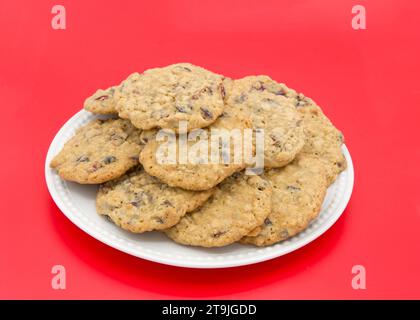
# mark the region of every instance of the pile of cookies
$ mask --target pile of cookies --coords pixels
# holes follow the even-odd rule
[[[100,184],[96,200],[97,211],[125,230],[137,233],[156,231],[164,232],[169,238],[181,244],[206,247],[218,247],[237,242],[259,246],[271,245],[293,236],[306,228],[318,215],[328,187],[347,166],[341,150],[343,137],[313,100],[266,76],[251,76],[234,80],[187,63],[181,63],[132,74],[120,84],[104,90],[99,90],[85,101],[84,108],[95,114],[111,116],[94,120],[78,130],[51,162],[51,167],[55,169],[61,178],[83,184]],[[248,162],[219,163],[195,162],[161,163],[156,157],[162,142],[155,138],[160,130],[172,131],[179,135],[179,121],[186,122],[188,133],[200,128],[210,135],[213,129],[264,131],[263,149],[264,167],[260,175],[247,174]]]

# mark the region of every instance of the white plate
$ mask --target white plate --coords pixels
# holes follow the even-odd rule
[[[97,186],[76,184],[62,180],[49,166],[51,160],[61,149],[65,142],[73,136],[76,129],[95,118],[95,116],[83,110],[72,117],[59,131],[51,143],[46,159],[45,168],[46,181],[50,194],[59,208],[74,224],[93,237],[110,246],[134,256],[160,263],[177,266],[196,268],[216,268],[231,267],[251,264],[275,258],[295,250],[309,243],[328,230],[341,215],[350,199],[354,180],[353,164],[347,148],[343,145],[342,149],[348,164],[347,170],[343,172],[329,188],[319,216],[307,229],[295,236],[283,242],[267,247],[260,248],[239,244],[233,244],[227,247],[206,249],[179,245],[170,240],[163,234],[156,232],[152,232],[144,234],[132,234],[121,229],[103,217],[98,215],[95,208],[95,199]]]

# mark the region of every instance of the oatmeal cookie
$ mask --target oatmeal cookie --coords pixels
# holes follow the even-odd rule
[[[250,234],[241,240],[242,243],[251,244],[258,246],[265,246],[273,244],[286,239],[295,235],[306,228],[319,214],[327,189],[327,182],[325,173],[322,165],[316,157],[306,156],[299,155],[292,163],[282,168],[277,168],[266,171],[264,177],[270,182],[273,191],[272,196],[272,208],[270,213],[261,226]]]
[[[319,106],[315,104],[316,103],[302,94],[298,94],[295,100],[295,103],[297,110],[303,117],[303,125],[306,136],[306,142],[301,152],[303,154],[315,156],[321,161],[326,171],[327,179],[329,184],[333,183],[339,174],[346,169],[347,165],[345,158],[341,150],[341,146],[344,142],[344,138],[342,134],[331,122],[324,114]]]
[[[137,233],[148,231],[165,229],[174,226],[186,213],[195,209],[205,202],[213,193],[214,189],[199,192],[189,191],[178,188],[173,188],[162,183],[157,179],[149,175],[139,166],[136,170],[117,179],[101,185],[97,195],[96,203],[97,211],[99,214],[108,216],[115,224],[126,230]]]
[[[226,103],[229,105],[247,112],[252,120],[254,129],[264,129],[264,166],[269,168],[276,167],[281,167],[291,162],[303,147],[305,140],[305,136],[302,124],[302,118],[289,98],[293,96],[293,92],[284,85],[276,82],[267,76],[249,76],[242,79],[226,82]]]
[[[170,238],[179,243],[187,245],[207,247],[215,247],[226,246],[239,240],[244,236],[263,223],[271,209],[271,195],[272,191],[268,182],[258,176],[248,176],[241,172],[235,174],[227,179],[218,186],[213,196],[201,207],[183,217],[177,225],[165,231],[166,235]]]
[[[117,92],[119,88],[116,86],[114,86],[104,90],[103,89],[99,89],[91,96],[86,99],[84,103],[84,109],[95,114],[116,114],[117,112],[115,108]]]
[[[117,114],[116,105],[120,97],[122,86],[127,83],[130,83],[131,79],[136,79],[140,74],[136,72],[127,77],[120,85],[113,86],[106,89],[99,89],[91,96],[86,99],[84,103],[84,109],[95,114],[102,114],[106,115],[111,114]]]
[[[116,107],[121,118],[129,119],[137,127],[144,130],[158,128],[178,130],[179,121],[187,121],[189,131],[207,126],[214,122],[222,114],[224,107],[224,94],[223,77],[199,67],[186,63],[180,63],[160,68],[156,68],[147,70],[141,74],[134,75],[122,83],[119,97]]]
[[[223,149],[219,149],[220,161],[217,163],[213,163],[210,156],[211,148],[211,138],[215,133],[215,129],[231,131],[233,129],[237,129],[243,136],[243,130],[247,128],[251,128],[252,123],[247,115],[237,109],[227,106],[221,117],[212,125],[202,130],[208,139],[208,143],[205,149],[208,153],[203,154],[203,158],[197,157],[192,164],[190,156],[187,163],[181,163],[180,159],[179,136],[174,140],[177,156],[174,163],[160,163],[157,155],[162,145],[166,146],[169,150],[171,145],[165,141],[161,142],[157,141],[154,134],[148,133],[148,141],[140,155],[140,161],[149,174],[158,178],[169,185],[175,187],[179,187],[189,190],[205,190],[213,187],[232,174],[246,167],[246,164],[243,158],[239,161],[235,163],[233,138],[229,146],[230,156],[226,164],[221,161],[225,155]],[[188,141],[188,149],[190,150],[193,145],[197,143],[196,141]],[[224,144],[219,143],[219,148]]]
[[[76,131],[75,135],[65,144],[63,148],[53,159],[50,164],[52,168],[56,169],[60,177],[66,180],[74,181],[83,184],[96,184],[105,182],[120,177],[128,170],[138,164],[138,155],[141,151],[140,138],[141,131],[134,127],[129,121],[121,119],[114,119],[102,120],[96,119]]]

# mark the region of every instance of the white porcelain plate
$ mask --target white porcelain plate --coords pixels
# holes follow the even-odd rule
[[[239,244],[234,244],[226,247],[205,249],[180,245],[170,240],[163,234],[156,232],[141,234],[135,234],[124,231],[105,218],[97,214],[95,208],[95,195],[98,187],[93,185],[81,185],[62,180],[49,166],[50,161],[61,149],[66,141],[74,135],[75,130],[96,117],[83,110],[72,117],[59,131],[51,143],[46,159],[45,168],[46,180],[50,194],[59,208],[75,225],[96,239],[112,247],[137,257],[169,265],[196,268],[219,268],[246,265],[264,261],[275,258],[295,250],[309,243],[318,237],[333,225],[343,212],[350,198],[353,186],[354,178],[353,164],[347,148],[343,145],[342,149],[348,164],[347,170],[343,172],[329,188],[319,216],[307,229],[295,236],[283,242],[267,247],[260,248]]]

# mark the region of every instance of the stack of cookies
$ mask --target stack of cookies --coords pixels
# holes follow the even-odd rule
[[[182,63],[132,74],[120,84],[104,90],[99,90],[85,101],[84,108],[95,114],[111,116],[92,121],[77,131],[50,164],[63,179],[83,184],[100,184],[96,200],[97,211],[125,230],[137,233],[156,231],[164,232],[170,239],[187,246],[218,247],[237,242],[259,246],[271,245],[293,236],[306,228],[318,215],[328,187],[347,166],[341,150],[343,137],[313,100],[266,76],[251,76],[234,80],[187,63]],[[216,150],[225,161],[210,161],[202,155],[193,161],[180,161],[181,157],[189,159],[190,151],[204,150],[206,157],[213,153],[212,144],[200,139],[213,134],[217,132],[239,132],[243,138],[246,131],[263,132],[262,146],[253,140],[251,154],[255,156],[257,150],[262,150],[264,165],[259,172],[248,169],[254,165],[244,158],[236,159],[231,145]],[[173,146],[176,161],[161,161],[161,148],[170,144],[159,136],[172,134],[176,142],[186,132],[188,136],[185,149],[177,142]],[[245,143],[241,143],[240,149],[245,150]],[[197,149],[197,136],[201,144]]]

